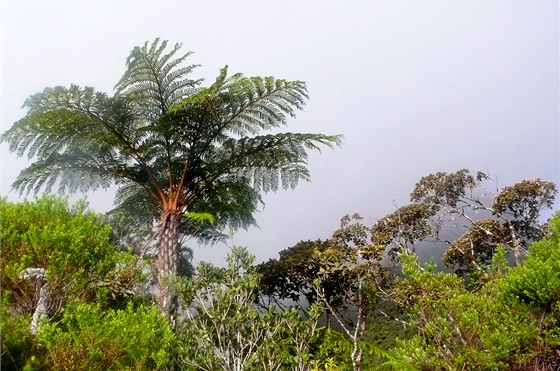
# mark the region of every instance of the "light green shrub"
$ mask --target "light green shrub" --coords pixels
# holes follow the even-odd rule
[[[131,303],[123,310],[112,310],[102,311],[98,304],[89,304],[81,302],[75,302],[64,309],[62,319],[58,322],[45,325],[39,334],[39,340],[46,350],[46,366],[54,370],[155,370],[162,369],[170,364],[171,350],[174,343],[174,335],[170,326],[166,319],[157,313],[156,308],[135,307]]]

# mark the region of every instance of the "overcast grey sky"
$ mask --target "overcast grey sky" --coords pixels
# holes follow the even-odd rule
[[[261,228],[237,233],[234,242],[248,247],[261,261],[273,257],[281,250],[303,240],[328,237],[344,214],[360,212],[370,223],[408,202],[408,196],[419,177],[438,171],[452,172],[461,168],[486,171],[498,178],[500,186],[510,185],[522,179],[539,177],[558,183],[560,177],[559,90],[559,2],[554,0],[376,1],[244,1],[153,1],[1,0],[1,133],[26,114],[20,107],[26,98],[48,86],[76,84],[92,86],[109,94],[124,71],[125,59],[133,47],[158,37],[185,44],[183,49],[196,52],[189,61],[202,65],[194,75],[212,81],[222,66],[229,64],[231,72],[307,81],[311,98],[305,109],[285,130],[345,135],[343,148],[310,156],[311,183],[302,184],[295,190],[265,195],[266,206],[256,217]],[[5,144],[1,146],[1,194],[16,200],[18,195],[10,192],[10,185],[27,162],[9,153]],[[89,198],[93,208],[103,212],[112,206],[112,193],[102,191]],[[196,259],[221,259],[227,249],[223,247],[201,248],[194,246]]]

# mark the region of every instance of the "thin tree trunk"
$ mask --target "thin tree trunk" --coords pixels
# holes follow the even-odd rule
[[[354,370],[355,371],[361,371],[361,368],[363,360],[363,350],[359,346],[360,341],[363,337],[366,327],[367,310],[362,307],[358,307],[358,310],[355,330],[353,335],[351,338],[353,342],[353,350],[351,354],[351,358]]]
[[[30,334],[36,336],[43,320],[48,317],[48,310],[50,303],[52,292],[48,283],[45,279],[45,268],[26,268],[19,274],[22,279],[38,282],[39,299],[36,306],[32,319],[30,327]]]
[[[177,248],[178,240],[177,227],[180,216],[176,213],[163,211],[160,219],[161,227],[161,233],[158,245],[158,255],[156,264],[158,292],[157,301],[159,312],[172,321],[177,307],[177,296],[172,287],[172,282],[176,275],[177,271],[178,253]]]

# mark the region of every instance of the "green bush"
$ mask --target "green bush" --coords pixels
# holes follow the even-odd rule
[[[2,292],[2,303],[0,321],[0,329],[2,350],[1,357],[1,368],[7,370],[18,370],[23,369],[27,365],[32,365],[37,359],[36,355],[35,338],[29,335],[29,331],[30,315],[12,316],[8,304],[10,300],[10,292]]]
[[[52,291],[51,304],[52,315],[63,306],[66,298],[79,296],[85,298],[95,296],[94,288],[91,284],[106,276],[116,266],[120,259],[120,255],[109,241],[111,228],[101,222],[100,217],[86,211],[87,204],[83,202],[71,207],[66,200],[53,196],[45,196],[33,202],[10,203],[0,198],[0,215],[1,277],[3,290],[12,292],[10,307],[14,313],[26,314],[32,313],[36,305],[37,296],[35,283],[20,279],[20,273],[27,268],[41,268],[45,270],[45,279]]]
[[[45,325],[39,333],[39,341],[46,350],[46,365],[49,369],[58,370],[153,370],[162,369],[170,363],[171,351],[174,340],[174,335],[170,326],[166,319],[158,314],[155,308],[150,309],[142,307],[134,308],[131,303],[123,310],[112,310],[102,311],[99,305],[80,302],[75,302],[64,309],[62,319],[58,322]]]
[[[298,308],[294,307],[281,311],[271,307],[263,309],[257,305],[256,298],[260,278],[253,266],[254,257],[243,248],[234,247],[228,257],[228,267],[222,268],[203,262],[198,265],[196,279],[182,281],[181,299],[185,308],[185,317],[178,325],[178,361],[180,367],[195,370],[303,370],[312,367],[320,369],[345,370],[340,361],[342,352],[348,358],[349,342],[323,329],[317,328],[317,321],[322,310],[317,304],[308,308],[309,315],[306,319]]]
[[[80,202],[72,206],[65,200],[55,196],[45,196],[32,202],[10,203],[4,198],[0,198],[0,224],[1,272],[2,290],[12,292],[9,304],[11,311],[15,314],[28,314],[33,312],[37,303],[37,284],[20,278],[22,271],[28,268],[42,268],[51,292],[50,315],[55,316],[58,310],[62,308],[67,298],[79,297],[84,300],[93,300],[100,301],[107,306],[121,305],[125,306],[134,285],[142,279],[140,273],[142,266],[133,254],[118,251],[110,242],[111,227],[103,223],[99,216],[87,211],[87,203]]]
[[[530,245],[526,259],[522,264],[511,269],[501,282],[500,288],[503,292],[503,302],[524,304],[528,306],[533,314],[535,325],[539,335],[535,342],[538,352],[537,358],[542,362],[560,367],[560,212],[557,212],[549,222],[549,234],[542,240]]]
[[[418,329],[418,334],[412,339],[402,341],[389,353],[396,359],[402,359],[423,370],[507,370],[513,365],[525,365],[539,353],[534,341],[540,336],[535,319],[527,307],[520,303],[503,301],[499,283],[502,278],[502,272],[493,268],[495,277],[487,277],[487,283],[477,290],[468,291],[462,280],[455,275],[447,273],[435,273],[421,268],[414,257],[405,258],[404,269],[410,277],[399,280],[395,294],[408,307],[411,321]]]
[[[2,369],[31,369],[42,361],[44,348],[37,343],[36,337],[30,334],[31,317],[38,306],[40,294],[48,298],[43,320],[58,321],[68,301],[79,299],[96,303],[103,308],[126,308],[128,302],[138,302],[137,297],[132,295],[134,286],[141,278],[139,272],[143,267],[133,255],[118,251],[110,242],[110,227],[104,224],[98,216],[87,211],[87,204],[83,201],[71,207],[66,200],[53,196],[46,196],[31,202],[11,203],[0,197],[0,231],[2,299]],[[22,272],[28,268],[37,268],[43,277],[28,281],[22,277]]]
[[[418,329],[417,335],[411,339],[401,341],[389,352],[393,358],[407,362],[422,370],[502,370],[557,369],[560,365],[560,212],[549,221],[549,234],[542,240],[532,244],[524,262],[509,270],[505,263],[505,251],[502,247],[495,256],[492,267],[478,273],[481,279],[471,290],[467,289],[463,281],[456,276],[444,273],[436,274],[419,266],[416,257],[408,255],[403,256],[403,270],[408,277],[399,280],[394,295],[402,305],[408,308],[411,321]]]
[[[549,234],[546,238],[531,245],[527,254],[526,259],[522,264],[510,270],[507,276],[502,283],[502,288],[504,292],[504,299],[507,301],[515,300],[523,302],[538,310],[549,312],[560,302],[560,213],[558,213],[549,221]]]

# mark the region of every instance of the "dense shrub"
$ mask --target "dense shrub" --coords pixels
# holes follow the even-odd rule
[[[22,369],[27,365],[33,365],[37,359],[37,350],[35,346],[36,342],[35,338],[29,335],[29,324],[31,320],[30,315],[12,316],[8,304],[10,300],[10,292],[2,292],[2,303],[0,319],[0,330],[2,351],[1,362],[0,366],[5,370],[17,370]]]
[[[112,310],[102,311],[98,304],[89,304],[81,302],[75,302],[64,309],[62,319],[58,322],[45,325],[41,330],[39,337],[40,342],[46,349],[46,366],[53,370],[122,370],[126,369],[135,370],[153,370],[162,369],[169,364],[171,348],[174,340],[174,335],[169,324],[166,319],[158,314],[155,308],[134,307],[130,304],[123,310]]]
[[[45,196],[34,201],[12,203],[0,197],[0,231],[2,299],[2,369],[21,369],[26,365],[41,364],[44,349],[34,335],[41,324],[48,320],[55,322],[60,319],[67,302],[79,298],[84,301],[95,302],[103,308],[125,308],[129,302],[142,301],[133,295],[133,288],[140,279],[142,266],[136,257],[126,252],[119,252],[110,242],[111,229],[96,215],[88,211],[86,202],[80,202],[72,207],[66,200],[53,196]]]
[[[560,302],[560,213],[557,213],[555,217],[549,222],[549,233],[547,237],[531,245],[525,261],[521,265],[514,268],[507,275],[503,282],[504,298],[507,300],[517,300],[528,304],[535,309],[543,311],[552,311]]]
[[[394,295],[402,305],[408,308],[411,321],[418,329],[418,334],[411,339],[401,341],[390,351],[393,358],[404,360],[422,370],[455,370],[459,369],[478,370],[555,370],[560,364],[560,213],[550,221],[550,233],[546,238],[531,245],[526,260],[519,265],[508,270],[505,263],[504,249],[500,249],[483,278],[484,283],[471,290],[467,289],[464,282],[457,276],[446,273],[436,273],[420,266],[414,256],[403,255],[404,271],[408,276],[399,280]]]
[[[309,346],[317,337],[317,319],[322,310],[315,306],[310,309],[310,317],[305,319],[296,307],[285,311],[277,311],[272,307],[265,310],[257,306],[255,301],[260,279],[253,264],[255,258],[243,248],[234,247],[227,259],[228,267],[222,268],[203,262],[197,268],[196,279],[183,281],[181,298],[185,309],[185,316],[178,326],[178,356],[179,366],[189,369],[226,370],[273,370],[306,369],[312,359]]]
[[[118,286],[132,286],[134,280],[131,276],[136,276],[132,257],[126,253],[118,252],[110,242],[111,227],[101,222],[98,216],[87,211],[87,204],[83,202],[70,206],[66,200],[53,196],[45,196],[32,202],[12,203],[0,198],[0,215],[1,277],[3,290],[11,292],[9,305],[13,314],[31,314],[37,305],[39,288],[47,283],[51,292],[49,313],[52,317],[63,307],[67,298],[72,297],[95,300],[116,300],[118,295],[109,291],[116,285],[104,284],[109,276],[118,281],[122,280]],[[22,279],[22,272],[28,268],[44,269],[44,282],[31,281]],[[128,265],[130,269],[124,269]]]

